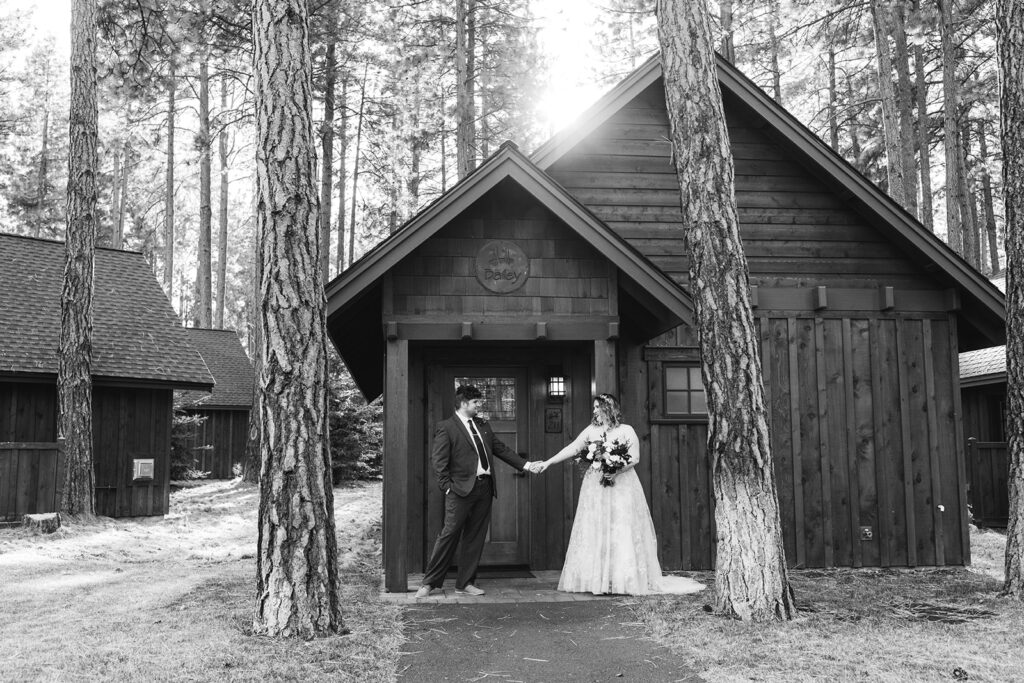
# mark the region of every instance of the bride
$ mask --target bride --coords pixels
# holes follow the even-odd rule
[[[628,444],[629,460],[625,467],[610,477],[611,485],[601,483],[604,476],[597,468],[588,468],[584,476],[569,544],[558,587],[560,591],[641,595],[661,593],[693,593],[704,589],[704,585],[687,578],[662,575],[657,553],[655,530],[643,490],[634,469],[639,459],[639,442],[634,428],[621,422],[621,412],[617,401],[610,393],[599,394],[593,404],[593,420],[575,440],[549,459],[537,464],[536,473],[544,472],[549,466],[573,458],[595,441],[610,443],[616,440]]]

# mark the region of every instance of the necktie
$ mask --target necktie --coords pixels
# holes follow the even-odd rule
[[[485,453],[485,451],[482,439],[472,419],[468,421],[468,422],[475,446],[478,452],[481,467],[485,470],[489,470],[489,465]]]

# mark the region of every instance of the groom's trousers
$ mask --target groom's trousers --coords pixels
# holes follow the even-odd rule
[[[468,496],[462,497],[453,492],[446,493],[444,525],[437,539],[426,569],[422,585],[428,585],[434,588],[441,587],[458,548],[458,569],[455,589],[461,589],[475,581],[490,519],[493,496],[493,483],[490,476],[477,477],[474,487]]]

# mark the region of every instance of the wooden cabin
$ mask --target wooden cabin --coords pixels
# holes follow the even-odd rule
[[[195,459],[195,468],[210,475],[213,479],[228,479],[234,476],[234,468],[243,464],[247,440],[250,410],[252,406],[254,382],[253,367],[235,330],[187,328],[189,338],[204,360],[215,381],[212,392],[181,392],[178,397],[183,410],[188,414],[203,418],[188,440],[188,446]]]
[[[115,517],[163,515],[168,511],[172,394],[175,389],[211,390],[214,380],[189,339],[145,258],[139,253],[108,249],[96,250],[93,340],[93,441],[96,512],[101,515]],[[57,442],[57,358],[64,257],[64,243],[0,233],[0,487],[0,519],[16,519],[25,513],[53,511],[59,482],[50,460],[42,460]]]
[[[549,457],[587,425],[594,392],[616,392],[641,440],[640,475],[657,529],[661,562],[666,569],[711,569],[715,555],[714,507],[707,450],[707,419],[680,226],[680,194],[671,161],[660,61],[654,57],[602,98],[575,124],[527,157],[509,143],[327,286],[329,334],[367,399],[384,393],[384,559],[387,590],[406,591],[409,573],[421,572],[442,519],[442,497],[427,459],[434,423],[452,412],[454,385],[471,381],[484,391],[491,424],[505,442],[534,459]],[[957,565],[970,562],[957,352],[1004,342],[1004,298],[990,283],[731,65],[717,61],[735,167],[737,202],[760,338],[786,554],[795,567]],[[580,473],[569,463],[530,479],[498,464],[499,488],[483,564],[558,570],[563,562],[580,484]]]
[[[1007,524],[1009,507],[1008,483],[1009,477],[1009,463],[1005,425],[1007,399],[1006,346],[999,346],[960,353],[960,378],[964,431],[966,439],[966,457],[968,484],[968,500],[973,518],[979,525],[1004,528]]]

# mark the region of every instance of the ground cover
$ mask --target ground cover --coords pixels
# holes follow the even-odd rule
[[[171,513],[161,520],[104,520],[88,525],[70,524],[51,536],[30,535],[18,529],[0,532],[0,680],[95,680],[198,681],[217,680],[394,681],[401,634],[400,609],[379,602],[381,491],[380,483],[335,488],[336,519],[344,580],[344,617],[351,634],[305,642],[254,637],[249,633],[253,595],[257,489],[236,481],[210,483],[172,493]]]
[[[689,662],[708,681],[833,681],[862,680],[907,682],[929,680],[1016,681],[1024,678],[1024,608],[999,597],[1005,536],[996,532],[973,529],[971,539],[973,563],[971,568],[896,570],[878,569],[796,570],[790,575],[803,616],[795,622],[768,628],[719,618],[704,611],[703,603],[667,598],[632,601],[632,605],[656,640]],[[707,601],[711,600],[713,574],[696,577],[710,584]]]

